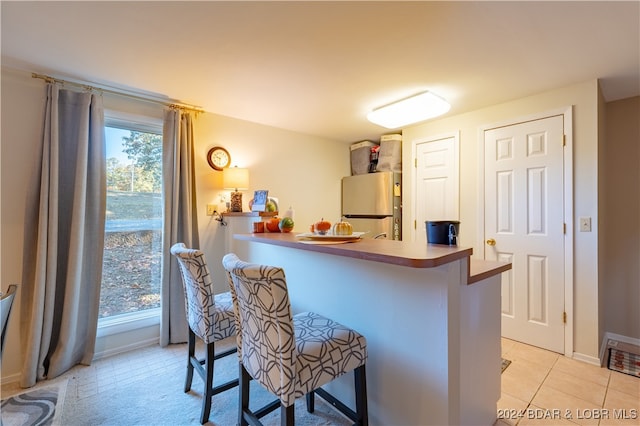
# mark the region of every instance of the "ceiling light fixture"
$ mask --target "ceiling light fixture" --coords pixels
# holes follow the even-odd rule
[[[440,97],[428,91],[424,92],[373,110],[367,115],[367,119],[371,122],[390,129],[394,129],[441,115],[449,111],[450,107],[449,103]]]

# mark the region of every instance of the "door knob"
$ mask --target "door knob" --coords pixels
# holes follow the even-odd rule
[[[496,243],[495,239],[488,239],[487,241],[486,239],[486,244],[490,246],[495,246],[496,244]]]

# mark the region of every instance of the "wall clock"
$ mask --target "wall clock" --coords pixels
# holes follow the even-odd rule
[[[225,148],[217,146],[210,149],[207,155],[207,160],[209,165],[215,170],[221,171],[230,165],[231,159],[229,152]]]

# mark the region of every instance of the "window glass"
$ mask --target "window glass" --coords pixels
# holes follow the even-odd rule
[[[127,124],[126,120],[107,121],[106,136],[107,196],[103,272],[100,301],[100,319],[139,312],[160,307],[160,288],[162,233],[162,143],[161,126],[148,125],[142,130],[134,123]]]

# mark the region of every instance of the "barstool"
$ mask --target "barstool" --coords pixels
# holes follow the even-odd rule
[[[366,339],[359,333],[332,320],[312,312],[305,312],[292,316],[284,270],[277,267],[245,263],[232,253],[224,256],[223,265],[229,276],[229,283],[235,310],[238,332],[237,337],[240,362],[240,396],[239,425],[259,425],[263,410],[252,412],[249,408],[249,384],[251,377],[278,398],[281,414],[281,425],[294,425],[294,401],[306,394],[308,412],[314,412],[314,394],[317,394],[359,425],[368,425],[365,366],[367,358]],[[354,370],[356,408],[355,412],[320,387],[351,370]]]
[[[8,323],[9,317],[14,300],[16,295],[17,289],[17,284],[11,284],[8,288],[7,293],[5,294],[0,293],[0,312],[1,326],[0,349],[0,359],[3,351],[6,333],[8,328]]]
[[[188,342],[188,355],[187,372],[184,390],[186,394],[191,388],[194,369],[200,376],[204,383],[204,392],[200,420],[202,425],[209,420],[211,401],[214,395],[232,388],[238,385],[238,378],[214,387],[213,383],[214,365],[215,360],[237,352],[236,347],[215,355],[215,342],[236,335],[236,323],[231,293],[227,292],[215,295],[208,268],[202,252],[196,249],[189,249],[182,243],[177,243],[171,247],[170,251],[177,259],[181,272],[185,296],[185,305],[189,327]],[[196,336],[206,344],[206,354],[204,359],[198,359],[195,354],[195,341]]]

